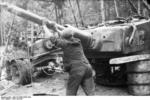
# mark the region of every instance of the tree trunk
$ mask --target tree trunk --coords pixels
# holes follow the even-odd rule
[[[141,15],[141,0],[138,0],[138,14]]]
[[[56,22],[59,23],[58,16],[58,10],[56,4],[55,6],[55,10]]]
[[[119,14],[117,5],[117,1],[115,0],[114,1],[115,8],[116,16],[119,17]]]
[[[76,18],[73,7],[72,6],[71,1],[69,0],[69,2],[71,9],[74,19],[76,26],[77,28],[78,26],[77,19]]]
[[[0,8],[0,47],[2,44],[2,28],[1,15],[1,6]]]
[[[79,15],[81,19],[81,23],[83,27],[84,26],[83,17],[82,16],[80,7],[79,2],[78,0],[76,0],[76,1],[78,8]]]
[[[30,0],[25,0],[21,3],[23,4],[20,4],[20,7],[26,10],[28,9],[28,4]],[[27,20],[23,20],[23,26],[26,30],[27,29],[28,23],[28,21]],[[28,34],[25,34],[25,39],[27,43]]]
[[[101,10],[102,22],[103,24],[105,21],[105,11],[104,4],[104,0],[100,0],[101,6]]]

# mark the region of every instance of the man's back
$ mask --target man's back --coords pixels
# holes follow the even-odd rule
[[[62,48],[64,53],[64,64],[68,63],[68,64],[76,62],[84,62],[88,63],[88,61],[85,56],[83,50],[80,40],[76,38],[72,38],[74,39],[68,41],[67,46],[64,48]]]

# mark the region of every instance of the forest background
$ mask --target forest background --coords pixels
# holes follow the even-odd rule
[[[134,15],[138,15],[143,16],[149,18],[150,14],[150,7],[147,1],[145,0],[0,0],[0,2],[7,2],[11,4],[13,4],[22,8],[26,10],[28,10],[41,16],[43,16],[62,25],[66,24],[70,24],[74,26],[79,28],[82,27],[94,26],[99,24],[110,20],[114,20],[116,17],[120,17],[127,18]],[[41,32],[41,26],[21,18],[10,13],[6,10],[1,7],[0,8],[0,45],[5,45],[8,37],[8,34],[10,31],[12,38],[17,36],[26,37],[24,38],[30,37],[34,37],[34,35],[36,35]]]

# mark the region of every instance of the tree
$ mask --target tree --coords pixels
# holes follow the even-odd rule
[[[102,20],[102,23],[105,22],[105,13],[104,4],[104,0],[100,0],[101,4],[100,8],[101,6],[101,10]]]

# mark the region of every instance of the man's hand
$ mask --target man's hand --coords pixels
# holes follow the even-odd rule
[[[62,32],[56,27],[56,23],[52,21],[48,21],[47,19],[43,19],[42,25],[45,32],[46,33],[46,37],[49,36],[49,34],[48,33],[50,33],[49,29],[48,28],[47,25],[49,25],[49,26],[53,32],[53,33],[51,33],[52,35],[50,35],[51,37],[52,35],[54,36],[54,33],[57,32],[60,37],[60,33]],[[49,31],[49,32],[48,32]]]
[[[43,20],[42,25],[45,33],[45,37],[52,37],[53,35],[53,33],[49,31],[48,27],[47,26],[48,21],[47,20]]]
[[[43,18],[42,22],[42,26],[44,26],[48,24],[48,20],[45,18]]]

